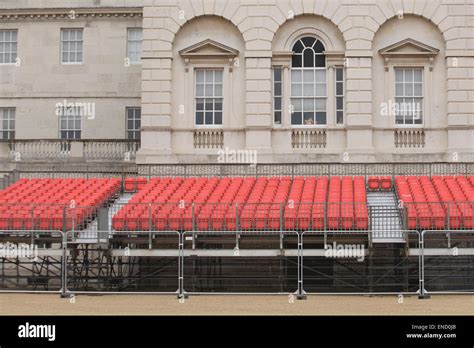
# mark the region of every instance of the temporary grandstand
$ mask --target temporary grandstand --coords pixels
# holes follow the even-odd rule
[[[180,299],[193,294],[240,293],[290,294],[302,299],[308,294],[413,294],[424,298],[436,293],[474,293],[474,49],[472,1],[250,0],[0,0],[0,291],[54,292],[66,296],[73,294],[135,293],[176,294]]]
[[[20,170],[3,179],[4,189],[0,191],[0,243],[28,244],[37,246],[36,258],[3,258],[0,270],[1,291],[38,291],[57,292],[65,296],[78,293],[176,293],[179,297],[205,293],[293,293],[303,299],[307,293],[331,293],[361,294],[408,293],[426,297],[433,293],[472,292],[474,281],[472,265],[474,236],[474,177],[471,164],[337,165],[336,164],[272,166],[174,166],[175,175],[158,175],[168,166],[138,167],[119,172],[93,172],[89,167],[38,171]],[[203,175],[202,171],[221,173],[217,175]]]

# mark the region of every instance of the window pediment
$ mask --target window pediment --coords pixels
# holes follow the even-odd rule
[[[388,46],[379,50],[379,52],[383,57],[388,58],[397,58],[410,57],[423,58],[434,57],[439,53],[439,49],[430,46],[409,38],[406,39]]]
[[[222,44],[213,40],[208,39],[201,42],[197,43],[182,50],[178,52],[182,57],[186,59],[201,58],[232,58],[236,57],[239,53],[239,51],[235,49],[228,46]]]

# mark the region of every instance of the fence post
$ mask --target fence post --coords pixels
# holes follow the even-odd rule
[[[149,223],[149,250],[153,249],[152,248],[152,213],[152,203],[149,203],[148,206],[148,211],[149,215],[148,219]]]
[[[421,299],[429,299],[430,297],[426,292],[424,285],[424,276],[425,272],[424,267],[424,235],[426,231],[422,231],[419,235],[419,244],[421,259],[419,262],[420,271],[419,292],[418,298]]]
[[[307,298],[306,294],[303,288],[303,236],[304,232],[300,234],[299,232],[295,232],[297,233],[298,247],[297,253],[298,257],[297,256],[298,262],[297,261],[298,271],[298,287],[296,295],[298,301],[299,300],[306,300]]]
[[[188,295],[185,293],[184,288],[184,243],[185,233],[184,231],[182,232],[178,232],[179,247],[178,252],[178,292],[177,297],[179,300],[183,300],[188,298]]]
[[[62,237],[62,255],[61,266],[61,287],[60,296],[61,298],[65,298],[69,297],[69,295],[67,289],[67,232],[60,232]]]

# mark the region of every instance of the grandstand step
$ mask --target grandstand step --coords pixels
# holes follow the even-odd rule
[[[367,197],[370,220],[370,230],[372,231],[373,243],[404,243],[403,232],[402,233],[403,226],[397,200],[394,192],[390,191],[384,192],[368,192]]]
[[[92,222],[88,224],[87,229],[77,232],[77,238],[73,241],[78,244],[85,243],[97,243],[97,238],[98,222],[96,217]],[[112,229],[112,218],[116,213],[121,208],[133,197],[133,193],[124,193],[120,196],[119,196],[109,208],[108,217],[108,230],[111,231]],[[106,240],[102,240],[99,242],[106,242]]]

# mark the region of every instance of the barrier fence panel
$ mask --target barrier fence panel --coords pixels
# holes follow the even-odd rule
[[[63,278],[63,234],[61,231],[23,230],[18,231],[8,230],[0,230],[0,292],[60,292],[63,286],[62,282]]]
[[[67,232],[67,246],[69,251],[66,262],[66,287],[65,292],[74,293],[177,293],[179,285],[178,279],[180,263],[179,251],[180,237],[179,232],[171,231],[98,231],[100,243],[92,243],[88,240],[81,240],[72,232]]]
[[[303,247],[302,252],[302,269],[303,289],[306,293],[335,294],[405,293],[413,294],[419,291],[419,256],[409,256],[407,245],[411,244],[415,248],[419,247],[419,233],[415,231],[403,231],[408,244],[388,242],[371,247],[369,242],[371,231],[307,231],[302,234]]]
[[[432,230],[427,230],[422,232],[423,243],[422,256],[422,280],[426,294],[443,293],[474,293],[474,230],[446,230],[442,231]]]
[[[298,289],[299,262],[298,251],[298,233],[294,232],[268,231],[199,231],[191,232],[185,231],[183,235],[183,292],[188,294],[209,293],[296,293]]]

